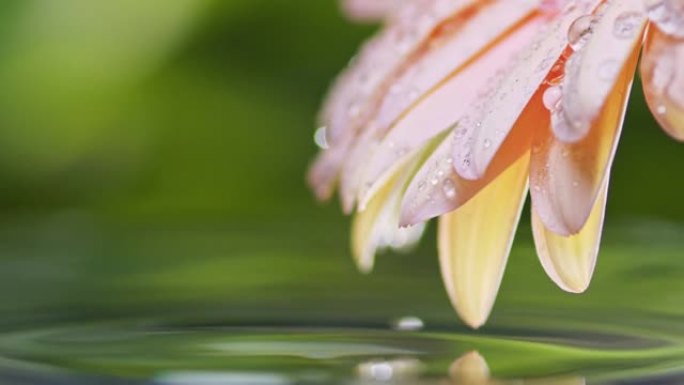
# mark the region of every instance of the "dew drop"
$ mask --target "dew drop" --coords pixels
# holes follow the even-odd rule
[[[318,128],[315,132],[314,137],[314,141],[316,145],[320,148],[324,150],[329,148],[329,146],[327,138],[327,126],[323,126]]]
[[[360,114],[360,109],[359,105],[355,103],[351,103],[348,109],[348,113],[350,117],[355,118],[357,118]]]
[[[592,15],[584,15],[574,21],[569,28],[568,33],[568,42],[571,48],[575,51],[580,50],[587,42],[593,32],[593,26],[596,18]]]
[[[613,33],[615,37],[622,39],[629,39],[634,37],[637,33],[643,21],[643,14],[639,12],[625,12],[619,15],[615,20],[613,28]]]
[[[679,0],[645,0],[649,19],[662,31],[667,34],[679,38],[684,37],[684,3]]]
[[[485,139],[483,144],[485,149],[487,149],[491,147],[492,143],[490,139]]]
[[[661,115],[665,115],[667,112],[667,108],[666,106],[661,104],[662,105],[657,106],[656,110],[657,114]]]
[[[559,86],[552,86],[545,91],[543,95],[543,103],[547,110],[552,111],[552,112],[557,110],[562,97],[562,88]]]
[[[457,191],[456,190],[456,186],[452,179],[447,179],[443,181],[442,190],[445,196],[449,199],[454,199],[456,196]]]
[[[439,178],[437,176],[433,176],[430,181],[430,183],[434,186],[438,185],[439,183]]]

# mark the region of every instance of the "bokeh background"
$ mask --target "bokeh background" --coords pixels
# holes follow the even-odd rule
[[[431,227],[420,247],[406,254],[381,256],[375,276],[357,275],[349,256],[347,219],[340,214],[336,203],[317,205],[304,183],[305,169],[317,150],[313,142],[316,113],[328,85],[376,26],[351,24],[342,17],[334,0],[146,0],[91,1],[3,0],[0,7],[0,326],[7,329],[55,323],[139,317],[179,317],[229,324],[374,323],[411,313],[444,325],[459,325],[441,288]],[[582,298],[562,293],[552,285],[536,262],[525,216],[493,319],[493,325],[561,311],[580,319],[657,312],[679,317],[684,307],[684,207],[682,203],[684,148],[657,128],[636,85],[613,173],[604,248],[593,288]]]

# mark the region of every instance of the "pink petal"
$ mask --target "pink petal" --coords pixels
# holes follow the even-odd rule
[[[460,16],[460,20],[449,22],[448,31],[441,33],[445,35],[432,41],[430,50],[393,82],[390,91],[384,99],[378,114],[375,119],[380,131],[384,132],[413,104],[420,98],[427,94],[447,78],[459,73],[489,46],[500,43],[495,40],[532,14],[539,5],[539,0],[528,0],[512,2],[508,0],[492,1],[473,11],[475,14],[465,13]],[[480,72],[484,74],[495,73],[491,72]]]
[[[382,187],[369,203],[365,210],[356,213],[352,222],[351,241],[352,254],[359,270],[368,274],[373,268],[376,253],[381,250],[389,248],[399,250],[410,247],[419,241],[425,228],[424,224],[406,228],[399,228],[399,219],[401,198],[406,184],[411,174],[410,164],[406,169],[398,170]]]
[[[395,77],[427,47],[435,29],[452,17],[467,10],[475,4],[476,0],[455,0],[451,1],[431,0],[413,0],[405,3],[377,36],[365,44],[358,56],[341,76],[331,91],[329,98],[330,102],[324,106],[321,125],[327,126],[329,134],[328,140],[333,145],[342,140],[342,136],[349,135],[354,136],[359,129],[363,128],[374,114],[380,99],[388,90]]]
[[[529,156],[527,154],[493,181],[469,202],[457,210],[440,217],[438,237],[441,272],[451,302],[463,320],[471,327],[478,328],[486,322],[494,304],[504,272],[527,192]]]
[[[320,152],[309,169],[307,176],[307,182],[312,189],[316,198],[320,201],[328,201],[333,195],[335,186],[338,180],[339,170],[345,159],[351,143],[348,144],[339,144],[336,146]]]
[[[641,42],[645,25],[647,20],[643,0],[623,0],[619,1],[606,2],[596,16],[588,16],[592,21],[584,25],[572,25],[582,30],[574,32],[571,28],[570,34],[578,37],[582,46],[567,62],[563,84],[562,110],[559,115],[562,119],[554,119],[553,131],[559,139],[568,142],[575,142],[584,138],[600,113],[622,70]]]
[[[462,11],[441,26],[433,35],[429,47],[423,47],[410,64],[394,82],[384,99],[385,103],[378,116],[367,122],[354,146],[348,156],[349,160],[343,167],[341,179],[341,196],[344,210],[348,212],[353,208],[363,175],[373,149],[378,148],[378,138],[382,137],[396,118],[423,95],[450,75],[458,73],[466,63],[470,63],[474,60],[499,37],[516,26],[527,16],[531,15],[539,4],[539,0],[524,0],[514,3],[501,0],[486,3],[478,7],[472,7]],[[533,24],[541,24],[538,17]],[[527,27],[527,38],[532,39]],[[525,43],[519,42],[517,47]]]
[[[666,132],[679,141],[684,141],[684,40],[672,38],[661,31],[653,25],[648,33],[641,64],[641,75],[646,99],[651,110],[656,119]]]
[[[465,354],[452,363],[449,368],[449,376],[452,381],[457,384],[487,384],[491,382],[489,368],[484,358],[477,352],[473,351]]]
[[[401,225],[417,224],[457,209],[467,202],[498,176],[529,151],[534,129],[538,124],[548,124],[549,115],[543,106],[540,91],[533,98],[508,136],[495,157],[483,178],[476,180],[463,179],[454,169],[452,150],[459,131],[453,132],[428,159],[414,177],[406,191],[402,205]]]
[[[389,16],[404,0],[342,0],[341,5],[345,14],[353,20],[365,22],[366,21],[376,21],[381,20]]]
[[[378,146],[378,141],[374,138],[372,130],[368,130],[363,133],[361,138],[359,138],[346,157],[346,161],[342,169],[340,180],[340,195],[343,212],[350,213],[354,208],[358,192],[363,176],[363,172],[368,159]]]
[[[366,128],[379,105],[378,104],[389,88],[393,79],[397,76],[428,47],[434,32],[439,26],[463,12],[467,13],[477,4],[477,0],[456,0],[452,1],[432,0],[410,0],[397,10],[383,31],[366,43],[357,58],[353,60],[348,69],[341,74],[335,82],[322,109],[320,117],[320,125],[326,128],[326,141],[331,147],[318,157],[309,171],[308,180],[319,199],[324,200],[331,196],[340,171],[355,144],[359,130]],[[355,167],[347,166],[348,172],[356,173]],[[351,181],[356,178],[348,175],[345,180]]]
[[[588,289],[595,267],[599,250],[605,214],[606,201],[609,177],[606,177],[597,200],[585,225],[578,234],[568,237],[561,236],[545,228],[537,213],[533,210],[532,217],[533,231],[537,253],[544,268],[551,279],[563,290],[574,293],[582,293]]]
[[[539,125],[537,129],[532,147],[532,159],[530,172],[532,201],[535,211],[548,229],[560,235],[566,236],[578,233],[584,226],[599,195],[600,189],[613,160],[620,134],[639,51],[635,49],[620,75],[601,112],[586,137],[577,143],[568,143],[558,140],[547,125]]]
[[[548,29],[540,33],[538,38],[532,41],[511,68],[498,76],[490,91],[482,95],[476,105],[462,122],[461,132],[454,144],[453,155],[457,172],[463,177],[469,179],[478,179],[484,176],[489,165],[527,105],[567,45],[567,31],[572,22],[588,10],[592,9],[600,0],[577,1],[575,6],[567,9],[550,20]]]
[[[526,22],[523,26],[512,33],[461,71],[457,72],[429,95],[425,97],[401,119],[397,122],[378,146],[375,152],[366,164],[365,175],[361,184],[360,200],[362,206],[391,173],[394,166],[410,155],[429,140],[450,127],[466,113],[477,96],[479,91],[488,88],[488,75],[496,73],[505,68],[522,46],[539,32],[542,23],[541,18],[535,18]]]

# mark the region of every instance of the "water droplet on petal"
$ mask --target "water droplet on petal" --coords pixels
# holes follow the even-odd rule
[[[554,111],[558,109],[562,96],[562,88],[559,86],[552,86],[545,91],[543,95],[543,103],[546,108],[550,111]]]
[[[327,138],[327,128],[326,126],[322,126],[317,129],[314,135],[314,141],[316,145],[320,148],[325,150],[329,148],[329,146]]]
[[[596,18],[592,15],[585,15],[580,17],[573,22],[569,28],[568,33],[568,42],[571,48],[575,51],[577,51],[583,47],[586,43],[593,32],[593,26]]]
[[[449,199],[454,199],[456,196],[457,192],[455,183],[450,179],[446,179],[443,183],[442,190],[445,196]]]
[[[643,14],[639,12],[625,12],[619,15],[615,20],[613,29],[613,33],[615,37],[622,39],[629,39],[634,37],[639,30],[643,20]]]
[[[664,33],[679,38],[684,37],[684,3],[680,0],[645,0],[649,19]]]

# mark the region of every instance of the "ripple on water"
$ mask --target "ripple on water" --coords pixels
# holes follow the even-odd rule
[[[26,383],[62,383],[67,373],[83,373],[77,377],[85,384],[116,384],[117,379],[159,385],[248,384],[351,384],[388,383],[435,384],[501,383],[528,378],[542,378],[545,384],[608,384],[614,381],[644,381],[649,378],[674,376],[673,369],[684,364],[682,347],[671,341],[661,341],[635,336],[595,332],[591,333],[547,332],[510,329],[495,329],[486,334],[456,333],[445,331],[400,329],[318,328],[152,327],[131,325],[78,327],[6,334],[0,338],[0,349],[5,360],[0,367],[0,382],[21,372],[25,379],[37,376],[43,381]]]

